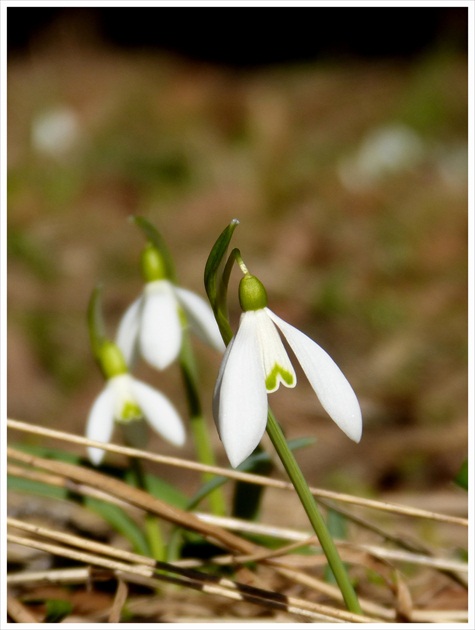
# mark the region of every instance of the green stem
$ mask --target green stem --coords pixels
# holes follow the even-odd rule
[[[193,353],[187,330],[184,328],[180,356],[180,366],[186,391],[190,417],[190,424],[198,459],[203,464],[214,466],[216,462],[205,418],[202,412],[202,408],[200,400],[196,367]],[[221,488],[217,488],[208,497],[212,511],[216,516],[226,514],[226,505],[223,492]],[[204,473],[202,478],[205,483],[211,480],[214,476],[210,473]]]
[[[145,530],[153,559],[158,560],[165,560],[166,558],[165,546],[158,518],[151,514],[147,513],[145,517]]]
[[[335,545],[301,470],[287,444],[281,428],[269,408],[267,427],[268,434],[281,460],[306,512],[312,526],[318,538],[343,597],[348,610],[356,614],[363,614],[359,602],[344,565],[341,560]]]
[[[147,539],[152,557],[156,560],[165,560],[165,547],[161,530],[160,523],[157,517],[151,514],[147,513],[145,517],[145,528]],[[136,458],[131,458],[131,466],[135,484],[139,488],[148,492],[149,490],[146,477],[140,460]]]

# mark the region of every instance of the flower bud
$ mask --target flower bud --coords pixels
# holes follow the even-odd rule
[[[239,299],[241,307],[243,311],[257,310],[262,309],[267,306],[267,293],[265,288],[258,278],[247,273],[241,280],[239,286]]]

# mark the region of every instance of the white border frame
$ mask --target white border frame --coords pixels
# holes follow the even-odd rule
[[[474,134],[475,127],[474,106],[474,57],[475,53],[474,34],[475,7],[474,0],[352,0],[180,0],[97,0],[56,0],[0,0],[0,203],[0,293],[1,301],[0,324],[0,519],[0,558],[6,563],[6,523],[3,517],[6,513],[6,476],[3,472],[6,459],[6,304],[7,258],[6,254],[7,154],[6,140],[7,132],[7,8],[12,7],[144,7],[148,6],[179,7],[203,6],[260,7],[288,6],[297,7],[311,6],[332,7],[464,7],[468,8],[469,40],[469,164],[469,206],[468,210],[469,230],[469,440],[468,446],[470,487],[469,500],[469,550],[473,553],[473,476],[475,400],[471,386],[474,382],[474,295],[473,291],[474,273],[474,226],[475,196],[473,184],[475,161]],[[0,628],[14,626],[7,623],[6,602],[6,574],[3,564],[0,568]],[[473,593],[469,603],[469,624],[443,625],[449,628],[474,627]],[[471,594],[474,586],[474,570],[472,553],[470,553],[469,570]],[[143,624],[147,627],[161,627],[185,628],[190,626],[179,624]],[[254,624],[238,623],[219,626],[247,629]],[[283,624],[258,624],[258,629],[280,628]],[[307,624],[307,627],[334,628],[334,624]],[[45,627],[45,624],[21,624],[24,629]],[[192,628],[208,630],[209,624],[195,623]],[[109,624],[88,624],[88,628],[103,628]],[[121,624],[121,628],[135,629],[138,624]],[[411,624],[412,627],[428,628],[430,624]],[[384,628],[399,628],[399,624],[385,624]],[[65,628],[76,629],[75,624],[61,624]],[[291,628],[300,628],[301,624],[287,624]],[[348,627],[345,623],[338,627]]]

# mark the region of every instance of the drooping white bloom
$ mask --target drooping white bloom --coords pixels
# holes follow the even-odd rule
[[[101,442],[109,443],[114,427],[114,422],[120,423],[127,427],[136,425],[139,430],[138,421],[144,420],[166,440],[177,446],[182,446],[185,441],[185,430],[181,419],[171,402],[161,393],[148,385],[134,378],[129,373],[123,373],[109,378],[104,388],[95,401],[89,413],[86,428],[86,436],[90,439]],[[94,447],[88,447],[88,454],[91,462],[98,466],[102,460],[105,453],[102,449]]]
[[[128,365],[133,362],[138,351],[150,365],[162,371],[177,358],[181,348],[183,329],[183,312],[188,323],[197,336],[216,349],[223,352],[224,345],[211,308],[207,302],[196,294],[188,290],[176,286],[166,278],[146,283],[142,294],[126,311],[120,323],[116,341],[123,353]]]
[[[294,387],[297,381],[295,372],[278,332],[282,333],[300,364],[323,407],[339,427],[355,442],[360,442],[362,431],[362,416],[357,398],[347,379],[329,355],[317,344],[306,335],[277,316],[266,305],[266,296],[252,306],[242,304],[244,309],[237,332],[228,346],[221,365],[214,393],[213,412],[220,437],[232,466],[237,467],[257,446],[266,428],[268,407],[267,394],[277,390],[281,383],[287,387]],[[263,288],[257,279],[251,276]]]

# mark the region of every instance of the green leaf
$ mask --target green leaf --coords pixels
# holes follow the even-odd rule
[[[68,495],[68,491],[64,488],[49,485],[45,483],[8,474],[7,477],[7,490],[15,492],[23,492],[37,496],[59,499],[67,499]]]
[[[232,501],[232,516],[245,520],[256,520],[258,516],[262,498],[266,487],[256,484],[252,484],[242,481],[237,481],[235,485]],[[256,455],[264,454],[267,457],[254,457],[248,465],[246,472],[268,477],[274,468],[271,458],[258,446],[255,452]]]
[[[190,498],[173,486],[162,479],[149,473],[145,473],[144,478],[144,483],[147,490],[153,497],[160,499],[165,502],[185,510]],[[124,477],[124,480],[131,485],[135,485],[135,478],[133,470],[128,470]]]
[[[217,476],[202,486],[186,505],[185,509],[189,511],[196,508],[199,503],[209,495],[212,491],[230,481],[229,477],[221,476]],[[257,469],[263,470],[271,464],[271,457],[266,451],[256,451],[252,454],[242,463],[238,466],[237,470],[241,472],[253,472]],[[311,437],[295,438],[287,442],[289,449],[293,451],[314,444],[315,438]],[[242,484],[248,488],[252,485],[238,480],[237,484]],[[259,473],[265,475],[262,471]]]
[[[67,489],[49,485],[45,483],[33,480],[26,479],[12,475],[8,475],[7,480],[7,487],[9,491],[23,492],[34,495],[63,500],[73,499],[100,516],[116,531],[126,537],[136,552],[143,554],[149,554],[149,549],[146,539],[139,526],[118,506],[90,497],[84,497],[77,495]]]
[[[233,500],[232,515],[238,518],[248,520],[257,520],[261,503],[266,487],[241,481],[237,481],[234,488]],[[238,470],[243,470],[250,473],[265,476],[269,476],[274,468],[272,458],[264,451],[259,446],[250,457],[238,467]],[[288,446],[291,451],[307,446],[314,443],[314,438],[297,438],[299,439],[287,441]]]
[[[98,359],[100,354],[100,350],[106,340],[105,328],[102,311],[101,296],[102,286],[98,284],[93,291],[88,306],[87,317],[91,346],[94,357]]]
[[[223,485],[228,481],[229,481],[227,477],[221,476],[216,476],[216,477],[207,482],[201,486],[197,493],[189,500],[185,508],[188,512],[189,511],[196,508],[200,502],[206,498],[211,492]]]
[[[315,437],[311,436],[296,438],[287,441],[288,446],[291,451],[294,451],[299,449],[308,447],[314,445],[317,441]]]
[[[116,531],[124,536],[131,544],[135,552],[144,555],[150,555],[150,549],[145,535],[142,530],[128,514],[118,506],[92,497],[86,497],[84,502],[87,507],[100,516]]]
[[[184,552],[191,552],[190,541],[194,541],[197,545],[202,544],[204,549],[208,543],[203,543],[202,537],[185,530],[185,531],[178,527],[171,534],[168,547],[168,557],[170,561],[180,558]],[[217,488],[232,480],[224,476],[217,476],[208,482],[202,485],[198,492],[189,501],[184,508],[188,511],[195,509],[201,501]],[[267,466],[271,465],[271,456],[266,452],[262,451],[260,452],[255,452],[244,461],[237,469],[242,472],[249,472],[259,466]],[[266,546],[273,548],[288,543],[287,539],[279,541],[272,537],[262,536],[250,536],[248,538]],[[310,437],[305,437],[287,441],[290,450],[294,450],[314,444],[316,438]],[[254,503],[252,510],[256,515],[262,495],[260,494],[257,502]],[[249,489],[251,485],[245,482],[236,482]],[[266,487],[252,485],[256,487],[264,491]],[[302,549],[298,553],[307,553],[306,549]],[[215,549],[211,555],[215,555]],[[192,552],[196,552],[195,547]]]
[[[341,539],[345,539],[347,536],[347,521],[345,517],[340,513],[332,509],[329,509],[327,515],[327,526],[329,531],[333,538]]]
[[[468,491],[468,458],[463,463],[461,467],[454,480],[457,485],[464,489]]]
[[[347,521],[345,517],[335,510],[329,509],[327,513],[327,527],[329,532],[333,539],[338,539],[343,540],[347,538]],[[325,580],[329,583],[336,584],[336,580],[332,571],[328,565],[325,567]]]
[[[130,219],[136,226],[140,228],[149,242],[160,252],[163,257],[167,277],[172,281],[176,283],[176,275],[173,260],[163,237],[158,231],[148,220],[141,216],[137,216],[133,215]]]
[[[44,623],[60,623],[66,616],[70,614],[73,608],[72,604],[70,601],[59,599],[49,599],[45,601],[46,607],[46,613]]]
[[[80,463],[81,459],[80,455],[54,448],[35,444],[17,443],[13,443],[12,446],[16,449],[20,450],[24,452],[46,458],[49,458],[75,464]]]
[[[43,482],[14,475],[8,473],[7,478],[7,486],[9,490],[14,491],[27,493],[51,498],[67,500],[71,493],[68,489],[51,485]],[[20,444],[14,443],[13,447],[24,452],[43,457],[75,464],[80,463],[80,456],[60,450],[33,444]]]
[[[135,551],[142,554],[149,554],[150,552],[146,538],[138,524],[120,507],[102,500],[91,497],[85,497],[66,488],[53,486],[40,481],[32,480],[13,475],[7,475],[7,486],[10,490],[62,500],[72,500],[88,509],[93,511],[104,519],[113,529],[127,538]],[[80,456],[54,449],[35,445],[22,445],[18,447],[24,451],[41,456],[77,464],[82,462]],[[122,479],[127,478],[127,471],[124,475],[123,469],[109,467],[103,467],[103,471],[108,473],[112,476]],[[166,491],[162,488],[162,497],[166,496]],[[172,495],[171,488],[168,496]],[[188,498],[184,498],[182,505]]]
[[[218,272],[222,267],[225,256],[234,231],[239,223],[238,219],[233,219],[229,225],[225,228],[216,241],[211,250],[205,266],[204,279],[205,287],[210,303],[214,307],[216,301],[218,289]]]
[[[227,286],[227,281],[229,280],[230,268],[227,269],[225,283],[223,280],[224,261],[233,233],[240,221],[234,218],[217,239],[211,250],[206,263],[204,275],[204,281],[206,292],[225,343],[229,343],[232,336],[227,314],[226,300]]]

